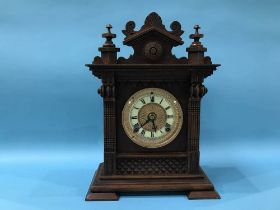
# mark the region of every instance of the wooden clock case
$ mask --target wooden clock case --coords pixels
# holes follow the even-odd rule
[[[220,198],[216,190],[199,165],[199,144],[200,110],[201,98],[208,92],[203,83],[204,79],[212,74],[220,64],[212,64],[210,56],[204,56],[205,49],[199,40],[204,35],[199,33],[199,25],[195,26],[195,33],[189,36],[193,41],[187,50],[189,57],[176,58],[172,53],[172,47],[184,44],[181,38],[182,32],[180,22],[174,21],[170,26],[171,32],[165,28],[159,15],[153,12],[147,16],[145,23],[138,32],[135,28],[135,22],[129,21],[123,31],[125,38],[123,44],[133,47],[135,53],[126,59],[122,57],[117,58],[117,53],[120,49],[113,44],[112,39],[117,36],[111,32],[111,25],[107,26],[108,32],[102,35],[107,40],[100,49],[101,57],[97,56],[91,64],[87,64],[92,74],[102,80],[102,85],[97,92],[103,97],[104,107],[104,163],[100,164],[87,193],[86,200],[118,200],[121,192],[184,191],[190,199],[208,199]],[[159,148],[144,148],[131,141],[126,135],[122,126],[122,110],[126,102],[131,95],[140,90],[149,87],[161,88],[171,93],[178,99],[183,111],[183,123],[182,128],[176,139],[169,144]]]

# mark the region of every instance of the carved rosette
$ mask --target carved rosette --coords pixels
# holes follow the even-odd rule
[[[144,54],[148,59],[155,60],[159,58],[162,54],[162,49],[163,51],[161,44],[157,42],[153,41],[154,42],[149,42],[145,45],[144,50]]]

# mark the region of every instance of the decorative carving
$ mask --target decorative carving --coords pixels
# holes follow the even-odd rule
[[[99,56],[95,56],[93,62],[91,63],[96,64],[103,64],[103,61],[101,57]]]
[[[199,83],[193,83],[192,85],[191,83],[190,89],[190,93],[189,93],[191,98],[201,98],[206,94],[208,90],[207,89],[203,84]]]
[[[95,57],[93,63],[94,64],[112,64],[116,62],[117,58],[117,51],[118,53],[120,49],[116,47],[112,40],[114,38],[116,38],[116,34],[114,34],[111,32],[112,26],[111,24],[106,24],[107,32],[102,34],[102,37],[106,39],[106,40],[102,47],[98,48],[101,53],[101,58],[99,57]]]
[[[177,59],[175,55],[173,55],[178,62],[178,64],[186,64],[190,63],[188,62],[188,58],[184,57],[178,58]]]
[[[199,151],[199,144],[200,122],[200,107],[201,99],[207,92],[207,88],[202,84],[203,80],[203,74],[193,73],[192,74],[190,78],[189,96],[188,105],[188,150],[189,154],[188,165],[188,172],[191,173],[198,173],[199,169],[199,160],[200,156]]]
[[[186,63],[188,59],[179,59],[172,55],[171,49],[175,46],[182,45],[183,42],[180,36],[183,34],[183,30],[181,30],[181,24],[177,21],[173,21],[171,25],[170,24],[171,31],[166,30],[165,26],[163,25],[161,17],[157,13],[153,12],[146,17],[144,24],[139,31],[135,31],[135,24],[133,21],[129,21],[126,25],[125,30],[122,31],[126,36],[124,40],[124,45],[132,46],[134,50],[134,54],[127,59],[123,58],[119,58],[117,62],[120,64],[141,63],[148,63],[146,62],[155,63],[172,63],[176,64],[182,63]],[[143,46],[143,43],[147,43],[147,44]]]
[[[108,72],[103,74],[103,78],[102,81],[103,85],[98,90],[99,94],[103,97],[104,111],[104,174],[108,175],[113,174],[115,173],[116,163],[116,114],[115,83],[115,79],[114,74]]]
[[[161,44],[160,44],[157,42],[150,42],[146,44],[144,48],[144,53],[146,57],[152,60],[155,60],[159,58],[162,54],[162,48]]]
[[[181,24],[177,21],[173,21],[170,26],[171,30],[172,31],[167,31],[164,25],[163,25],[161,17],[157,14],[157,13],[153,12],[147,16],[144,24],[139,31],[135,31],[135,23],[136,22],[132,21],[127,22],[125,29],[126,30],[122,30],[123,34],[127,36],[126,37],[123,43],[129,45],[132,39],[136,38],[152,30],[155,30],[173,40],[174,42],[174,46],[180,45],[184,43],[183,42],[180,36],[185,32],[181,29]]]
[[[186,49],[188,53],[188,57],[190,65],[191,64],[204,64],[204,52],[208,51],[207,50],[207,48],[204,48],[200,41],[200,37],[201,39],[204,35],[200,33],[199,32],[200,26],[198,25],[194,25],[195,33],[190,35],[190,39],[194,39],[190,46]]]
[[[134,21],[127,22],[123,31],[125,38],[122,44],[133,47],[134,53],[129,58],[117,57],[118,48],[114,45],[113,39],[117,36],[111,32],[112,27],[110,24],[106,26],[107,30],[102,36],[106,39],[104,44],[99,49],[101,56],[96,56],[92,64],[87,64],[93,75],[102,80],[102,84],[97,92],[103,97],[104,119],[104,164],[101,164],[90,187],[87,200],[113,199],[110,194],[139,191],[180,191],[189,192],[191,198],[217,198],[214,187],[207,177],[199,167],[199,140],[200,118],[200,105],[202,97],[207,93],[207,89],[203,84],[203,80],[212,73],[220,64],[212,64],[211,58],[203,55],[206,50],[200,41],[203,36],[199,31],[199,25],[194,26],[195,32],[189,36],[193,41],[187,50],[188,57],[177,58],[172,52],[173,47],[184,44],[181,38],[183,31],[179,22],[175,21],[171,23],[170,29],[166,29],[160,16],[154,12],[147,16],[143,26],[136,30]],[[127,111],[122,112],[124,105],[131,95],[145,88],[160,88],[170,92],[175,96],[182,106],[182,129],[178,129],[178,133],[172,142],[157,148],[142,147],[131,142],[122,124],[123,116],[134,119]],[[154,130],[153,125],[143,125],[144,119],[150,112],[139,109],[139,113],[145,117],[138,117],[140,124],[148,130]],[[166,115],[161,111],[157,111],[164,119],[173,115]],[[160,127],[164,126],[166,121],[162,120]]]
[[[176,36],[180,37],[184,32],[185,31],[181,30],[181,24],[177,21],[173,21],[170,26],[171,30],[172,29],[171,33]]]
[[[160,28],[165,30],[165,26],[162,24],[162,20],[160,16],[157,13],[153,12],[151,13],[146,17],[145,22],[141,29],[147,29],[145,28],[155,27]]]
[[[135,30],[135,22],[134,21],[130,21],[128,22],[127,23],[125,29],[126,30],[122,30],[123,34],[127,36],[128,36],[135,33],[134,28]]]
[[[116,145],[116,118],[115,105],[115,101],[113,98],[104,100],[104,164],[105,162],[104,173],[107,175],[114,174],[115,170],[115,165]]]
[[[186,173],[188,169],[187,166],[187,158],[119,158],[117,161],[117,174],[122,175],[157,175],[178,174],[182,174]]]
[[[200,98],[194,98],[190,97],[188,103],[188,147],[189,155],[188,172],[191,173],[197,173],[199,169],[199,140],[200,120]]]
[[[115,97],[115,86],[113,85],[103,85],[99,88],[98,89],[98,94],[102,97],[111,98]]]
[[[200,41],[199,43],[200,38],[203,38],[204,35],[199,33],[199,29],[200,29],[202,28],[198,25],[196,25],[194,26],[195,32],[195,33],[190,35],[190,37],[189,35],[190,39],[194,39],[194,40],[192,44],[192,45],[196,45],[194,46],[200,45]]]
[[[209,56],[205,56],[204,59],[204,64],[212,64],[211,57]]]
[[[105,38],[106,38],[106,40],[104,44],[103,43],[103,47],[115,47],[115,46],[112,41],[113,38],[116,38],[116,34],[111,33],[112,26],[111,24],[107,24],[106,27],[107,28],[107,32],[102,34],[102,37]]]
[[[100,88],[99,87],[97,91],[98,93],[101,97],[104,97],[104,93],[105,93],[104,89],[104,85],[101,85]]]

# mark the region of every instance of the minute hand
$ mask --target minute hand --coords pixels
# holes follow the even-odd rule
[[[140,124],[140,129],[142,127],[151,121],[149,117],[145,122],[146,123]]]

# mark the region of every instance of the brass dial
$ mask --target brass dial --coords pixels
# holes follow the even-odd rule
[[[168,144],[175,139],[179,132],[182,126],[183,119],[183,115],[181,107],[177,99],[170,93],[162,89],[156,88],[146,88],[137,92],[130,97],[126,103],[123,109],[122,114],[122,124],[126,134],[133,142],[143,147],[150,148],[155,148],[164,146]]]

